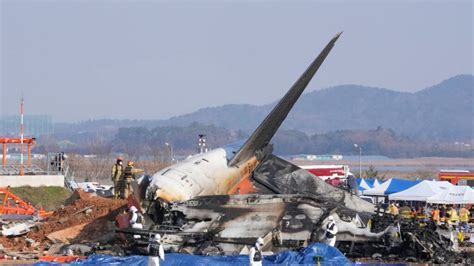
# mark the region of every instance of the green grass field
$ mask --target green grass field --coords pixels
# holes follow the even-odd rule
[[[64,204],[64,200],[68,198],[72,193],[67,189],[63,187],[35,187],[26,186],[20,187],[10,188],[11,192],[16,195],[22,199],[26,202],[28,202],[37,208],[41,207],[49,211],[59,208],[60,206]]]

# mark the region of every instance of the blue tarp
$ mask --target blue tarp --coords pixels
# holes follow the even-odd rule
[[[320,257],[321,265],[354,265],[336,248],[319,243],[315,243],[302,250],[297,252],[293,251],[286,251],[273,255],[264,257],[263,265],[315,265],[315,259]],[[201,256],[185,254],[172,253],[166,254],[165,259],[160,265],[174,265],[179,266],[200,265],[204,266],[215,265],[249,265],[248,256],[243,255],[233,256]],[[148,262],[148,257],[144,256],[135,256],[117,257],[106,255],[92,255],[87,258],[89,259],[63,265],[118,265],[141,266],[146,266]],[[35,265],[59,265],[59,263],[36,262]]]

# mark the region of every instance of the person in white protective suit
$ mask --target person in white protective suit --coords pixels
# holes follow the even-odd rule
[[[147,250],[149,255],[148,260],[148,266],[159,266],[160,264],[160,259],[164,261],[165,260],[165,256],[163,247],[161,243],[161,238],[160,234],[156,234],[151,236],[150,235],[149,244]]]
[[[337,227],[335,223],[334,218],[333,216],[329,216],[328,219],[328,223],[326,224],[325,231],[325,243],[331,246],[335,246],[336,239],[336,235],[338,231]]]
[[[131,206],[130,209],[129,209],[132,214],[132,216],[130,220],[129,219],[129,223],[133,229],[143,229],[143,221],[144,219],[141,213],[140,214],[135,206]],[[138,235],[133,235],[134,240],[135,239],[139,239],[140,237],[140,235],[136,234]]]
[[[250,250],[249,256],[250,266],[262,266],[263,257],[262,253],[262,249],[264,245],[264,243],[263,239],[259,237],[256,242],[254,246]]]

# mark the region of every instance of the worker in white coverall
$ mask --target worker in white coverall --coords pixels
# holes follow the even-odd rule
[[[148,253],[149,255],[148,262],[148,266],[159,266],[160,264],[160,259],[164,261],[165,259],[164,251],[163,247],[161,243],[161,236],[158,234],[153,235],[155,236],[152,235],[149,240],[149,244],[147,248]]]
[[[329,216],[328,219],[328,223],[326,224],[325,231],[325,242],[330,246],[335,246],[336,239],[336,235],[338,231],[337,227],[334,221],[334,217],[333,216]]]
[[[129,223],[133,229],[143,229],[143,221],[144,219],[142,215],[140,214],[135,206],[131,206],[130,209],[130,211],[132,215],[131,220],[130,218]],[[139,239],[140,237],[141,236],[137,234],[132,236],[135,239]]]
[[[250,266],[262,266],[263,255],[262,254],[262,249],[264,245],[264,243],[263,239],[259,237],[256,242],[254,246],[250,250],[249,256]]]

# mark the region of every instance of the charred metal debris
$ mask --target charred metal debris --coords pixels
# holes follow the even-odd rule
[[[258,237],[264,238],[266,244],[263,250],[274,252],[305,247],[312,242],[321,242],[324,238],[323,226],[327,221],[329,215],[334,217],[339,230],[337,236],[337,247],[349,258],[370,258],[374,260],[395,261],[428,261],[436,263],[456,263],[466,261],[466,257],[461,256],[453,247],[453,243],[433,224],[394,219],[389,213],[374,210],[375,206],[345,191],[332,186],[292,164],[273,155],[268,155],[254,171],[252,179],[260,194],[199,196],[186,201],[169,203],[159,199],[143,201],[142,206],[146,214],[145,230],[125,229],[116,231],[130,236],[129,252],[145,254],[145,249],[150,235],[157,233],[162,234],[162,243],[167,251],[204,255],[231,254],[245,254]],[[131,235],[142,235],[138,240]]]

